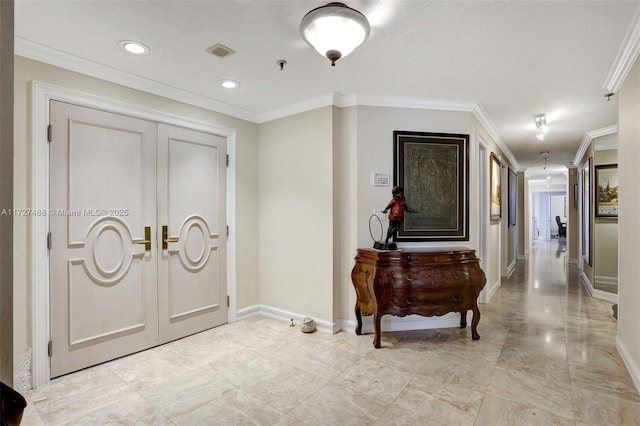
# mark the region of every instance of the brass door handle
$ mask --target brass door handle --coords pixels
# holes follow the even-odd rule
[[[151,249],[151,227],[147,225],[144,229],[144,240],[140,241],[134,241],[133,244],[144,244],[145,246],[145,251],[150,251]]]
[[[163,224],[162,229],[162,249],[164,250],[168,249],[168,243],[174,243],[179,241],[179,237],[169,237],[168,234],[168,226]]]

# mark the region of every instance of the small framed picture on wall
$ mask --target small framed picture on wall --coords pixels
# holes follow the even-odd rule
[[[490,160],[490,216],[491,220],[497,220],[501,218],[501,195],[502,187],[501,176],[502,178],[501,169],[501,163],[495,154],[491,151]]]

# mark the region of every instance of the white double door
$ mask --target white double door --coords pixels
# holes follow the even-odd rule
[[[50,147],[50,308],[51,330],[51,377],[55,377],[220,325],[227,321],[226,222],[226,139],[218,136],[60,102],[52,101],[50,121],[52,128]]]

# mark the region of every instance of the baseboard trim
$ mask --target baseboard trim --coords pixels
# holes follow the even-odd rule
[[[594,288],[592,292],[592,298],[607,301],[613,303],[618,303],[618,295],[613,293],[602,291]]]
[[[425,317],[418,315],[409,315],[405,317],[397,317],[389,315],[383,316],[381,320],[381,332],[388,332],[444,328],[458,328],[460,324],[460,317],[458,313],[449,313],[438,317]],[[263,316],[289,323],[293,317],[295,324],[301,324],[303,319],[308,316],[265,305],[253,305],[238,310],[236,315],[237,321],[242,321],[255,316]],[[313,318],[318,331],[334,334],[341,331],[354,333],[357,324],[356,320],[341,320],[334,322]],[[373,316],[362,316],[362,332],[368,334],[373,332]],[[489,299],[494,295],[500,285],[500,280],[490,288]],[[467,323],[470,324],[472,320],[472,311],[467,311]]]
[[[616,342],[616,347],[630,376],[637,391],[640,393],[640,370],[639,366],[635,363],[631,355],[622,341],[619,335],[615,338]]]
[[[490,301],[499,289],[501,286],[501,280],[499,277],[498,280],[492,285],[488,288],[487,294],[488,298],[486,302],[487,303],[491,302]]]
[[[305,315],[286,310],[281,309],[266,305],[254,305],[237,310],[237,316],[238,322],[254,316],[263,316],[289,323],[290,323],[292,318],[296,324],[301,324],[304,318],[309,317],[309,315]],[[318,331],[334,334],[341,330],[341,324],[321,319],[313,318]]]
[[[516,259],[514,259],[510,265],[507,268],[506,274],[506,278],[509,278],[513,273],[515,269],[516,265]]]
[[[593,297],[593,294],[594,288],[592,284],[589,280],[587,276],[583,271],[581,274],[581,278],[583,282],[583,284],[586,290],[588,291],[589,295]]]
[[[596,276],[595,278],[595,282],[597,283],[608,284],[613,284],[617,285],[618,283],[618,277],[597,276]]]
[[[417,315],[409,315],[405,317],[395,317],[390,315],[386,315],[381,318],[381,332],[405,331],[444,328],[459,328],[460,324],[460,316],[456,313],[450,313],[439,317],[424,317]],[[362,316],[362,333],[366,334],[370,334],[374,332],[373,323],[373,316]],[[344,331],[354,333],[357,324],[357,320],[343,320]],[[472,312],[468,311],[467,315],[468,324],[471,324]]]

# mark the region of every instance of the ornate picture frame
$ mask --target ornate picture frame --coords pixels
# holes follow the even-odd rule
[[[595,203],[595,217],[601,217],[618,218],[618,168],[617,164],[609,164],[605,165],[595,165],[595,183],[594,187]]]
[[[517,209],[518,187],[518,177],[516,173],[510,167],[508,170],[508,227],[511,228],[516,226],[517,222]]]
[[[593,222],[591,213],[592,205],[592,180],[593,158],[589,157],[582,170],[582,231],[582,252],[584,260],[586,261],[588,265],[592,266],[592,249],[591,236],[593,233]]]
[[[419,212],[406,214],[401,227],[396,236],[396,242],[441,241],[469,241],[469,155],[468,151],[469,135],[404,131],[393,131],[394,155],[394,185],[403,187],[408,205]]]
[[[502,183],[501,162],[493,152],[491,152],[490,157],[490,220],[499,220],[502,216],[501,199]]]

